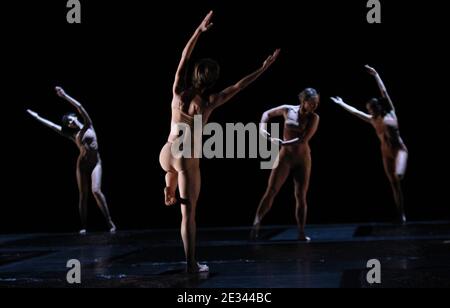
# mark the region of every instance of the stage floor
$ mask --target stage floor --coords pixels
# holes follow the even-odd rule
[[[94,233],[83,236],[75,234],[40,234],[0,235],[0,287],[74,287],[66,282],[67,260],[78,259],[82,265],[81,287],[222,288],[244,288],[377,287],[450,287],[450,222],[416,222],[403,226],[388,224],[335,225],[308,226],[308,234],[314,240],[310,243],[296,242],[296,230],[294,226],[267,227],[263,229],[261,240],[256,242],[248,241],[249,228],[203,229],[199,231],[198,258],[210,266],[212,272],[208,275],[184,275],[183,253],[178,230],[121,231],[114,235],[103,233]],[[381,263],[382,285],[370,285],[366,282],[367,264],[369,259],[378,259]]]

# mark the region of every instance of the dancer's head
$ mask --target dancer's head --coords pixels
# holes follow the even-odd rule
[[[311,88],[307,88],[301,92],[298,97],[299,97],[300,105],[303,111],[306,111],[307,113],[311,113],[315,111],[318,107],[320,102],[320,96],[318,92],[315,89]]]
[[[72,130],[72,131],[81,129],[80,128],[79,125],[79,121],[76,114],[72,113],[67,113],[69,114],[64,115],[62,119],[62,129],[68,131]]]
[[[219,77],[220,73],[220,68],[219,64],[215,61],[211,59],[202,59],[196,63],[195,67],[193,72],[192,83],[195,89],[202,91],[206,90],[210,88],[215,84]]]
[[[387,106],[387,102],[385,98],[372,98],[366,103],[366,107],[370,115],[374,116],[375,117],[384,117],[389,111]]]

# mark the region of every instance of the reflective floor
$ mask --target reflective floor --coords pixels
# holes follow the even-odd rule
[[[311,243],[296,242],[296,227],[265,227],[260,240],[254,243],[248,240],[249,228],[209,229],[200,229],[198,255],[200,260],[205,262],[212,268],[209,275],[188,275],[184,273],[183,252],[178,230],[123,231],[116,234],[96,233],[80,236],[76,234],[42,234],[0,235],[0,287],[73,287],[66,282],[67,260],[78,259],[81,263],[82,287],[140,287],[163,288],[183,287],[194,288],[299,288],[324,287],[328,288],[347,287],[450,287],[450,222],[418,222],[402,226],[390,224],[374,224],[310,226],[307,233],[314,239]],[[370,286],[367,281],[367,262],[371,259],[378,259],[381,263],[382,284]]]

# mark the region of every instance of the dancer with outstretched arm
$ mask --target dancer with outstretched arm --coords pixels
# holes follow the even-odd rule
[[[84,107],[77,101],[65,93],[62,88],[57,87],[56,90],[58,96],[64,99],[77,109],[82,118],[82,123],[76,114],[72,113],[63,116],[62,121],[62,125],[58,125],[46,119],[39,116],[36,112],[29,110],[26,111],[35,119],[42,124],[52,129],[59,134],[73,141],[77,146],[80,152],[77,162],[76,173],[77,181],[79,192],[79,209],[82,227],[80,234],[86,234],[87,230],[87,208],[89,193],[91,191],[109,226],[111,234],[116,231],[116,227],[111,218],[106,199],[101,189],[102,177],[102,162],[100,157],[96,133],[91,119]]]
[[[267,58],[261,67],[235,84],[219,92],[214,93],[210,90],[219,77],[219,65],[211,59],[203,59],[195,64],[192,77],[187,79],[187,68],[193,51],[200,36],[212,27],[211,19],[213,15],[212,10],[196,30],[184,49],[175,77],[173,88],[173,98],[171,103],[172,125],[171,131],[167,141],[160,154],[160,164],[165,172],[166,186],[164,190],[166,206],[174,205],[178,200],[181,204],[182,221],[181,232],[187,263],[187,273],[209,272],[208,266],[197,263],[195,250],[196,246],[196,209],[201,185],[199,159],[194,156],[188,157],[174,155],[174,145],[180,136],[180,123],[194,131],[194,116],[202,115],[203,124],[207,123],[212,112],[217,108],[223,105],[241,91],[252,83],[272,65],[278,56],[279,50]],[[179,190],[180,199],[175,198],[177,189]],[[199,140],[193,140],[194,145]],[[196,136],[192,132],[192,137]]]
[[[401,182],[406,172],[408,157],[408,150],[400,135],[397,113],[393,103],[381,78],[375,69],[369,66],[365,66],[367,70],[375,79],[381,92],[381,98],[373,98],[367,102],[366,106],[368,113],[363,112],[347,104],[339,97],[332,97],[332,101],[354,115],[373,126],[378,137],[381,143],[381,152],[384,165],[384,169],[390,183],[399,215],[399,219],[401,223],[406,223],[406,217],[404,207],[404,199],[401,184]]]

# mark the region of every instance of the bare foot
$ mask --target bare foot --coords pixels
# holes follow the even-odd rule
[[[116,233],[117,229],[115,225],[112,221],[109,222],[110,228],[109,232],[112,234]]]
[[[170,190],[169,187],[165,187],[167,188],[164,188],[165,200],[165,205],[168,206],[173,206],[177,201],[175,194],[175,191]]]
[[[189,267],[187,268],[187,272],[191,274],[204,273],[208,273],[209,271],[209,267],[207,265],[203,265],[198,263],[197,264],[196,266]]]
[[[82,235],[86,235],[87,234],[87,230],[85,229],[83,229],[79,231],[79,234]]]
[[[301,233],[300,233],[298,237],[298,240],[302,242],[306,242],[306,243],[311,241],[311,238],[306,236],[305,234]]]

